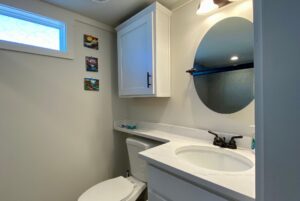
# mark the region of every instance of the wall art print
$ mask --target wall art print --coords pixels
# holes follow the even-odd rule
[[[84,35],[84,47],[90,48],[93,49],[98,50],[99,48],[98,38],[91,35],[85,34]]]
[[[93,72],[98,72],[98,58],[86,56],[85,60],[86,66],[86,71]]]
[[[87,91],[99,91],[99,81],[98,79],[90,78],[84,78],[84,89]]]

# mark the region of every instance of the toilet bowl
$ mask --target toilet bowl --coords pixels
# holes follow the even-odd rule
[[[111,179],[102,182],[92,187],[85,192],[79,197],[78,201],[136,201],[146,187],[147,177],[146,170],[147,166],[146,162],[138,157],[138,153],[145,150],[157,145],[156,143],[143,139],[131,138],[127,138],[126,140],[129,157],[130,164],[130,168],[132,176],[126,178],[121,176]]]

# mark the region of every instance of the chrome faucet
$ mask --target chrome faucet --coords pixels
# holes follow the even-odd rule
[[[225,137],[222,138],[218,136],[220,135],[212,131],[209,131],[207,132],[215,136],[213,143],[213,145],[218,146],[223,148],[236,149],[237,149],[237,147],[235,139],[240,139],[244,137],[242,136],[237,136],[231,137],[230,141],[227,144],[226,139]]]

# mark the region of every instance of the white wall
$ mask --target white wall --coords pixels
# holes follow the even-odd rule
[[[113,134],[112,125],[112,119],[127,118],[121,100],[117,98],[116,67],[116,52],[115,35],[109,31],[110,27],[62,9],[37,1],[16,1],[8,0],[1,2],[38,12],[74,23],[74,59],[70,60],[3,50],[0,50],[0,174],[0,200],[5,201],[73,201],[88,188],[102,180],[124,173],[127,167],[127,156],[123,137],[119,134]],[[82,39],[84,33],[92,34],[100,38],[100,50],[96,51],[82,47]],[[100,92],[88,92],[83,90],[83,80],[85,76],[100,78]],[[100,73],[85,73],[85,56],[99,56]]]
[[[195,13],[198,5],[198,1],[193,1],[185,6],[173,12],[171,19],[171,59],[172,81],[171,85],[172,89],[172,98],[141,98],[131,100],[129,106],[129,115],[131,119],[157,122],[161,122],[173,124],[214,130],[247,135],[253,135],[253,130],[248,126],[254,123],[254,101],[244,109],[236,113],[228,115],[215,113],[206,107],[201,101],[197,95],[192,78],[189,74],[185,73],[186,70],[192,67],[197,48],[201,40],[209,29],[216,23],[225,18],[237,16],[243,17],[252,21],[253,14],[252,5],[252,1],[248,0],[242,3],[234,4],[227,7],[208,17],[198,16]]]
[[[299,129],[300,105],[300,67],[299,69],[300,59],[299,55],[300,49],[300,29],[298,20],[300,16],[299,10],[300,2],[295,0],[287,1],[281,1],[267,0],[261,1],[255,0],[255,33],[256,65],[257,89],[256,93],[257,99],[256,117],[257,121],[256,126],[257,145],[256,154],[257,158],[256,167],[257,172],[256,176],[257,184],[257,201],[300,201],[300,162],[299,158],[300,148],[299,144],[300,140]]]

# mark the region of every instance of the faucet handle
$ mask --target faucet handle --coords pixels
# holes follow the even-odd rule
[[[237,149],[237,147],[235,139],[240,139],[244,137],[242,136],[235,136],[231,137],[231,138],[227,146],[227,148],[233,149]]]
[[[231,137],[230,141],[232,141],[236,139],[240,139],[244,137],[242,136],[235,136]]]
[[[209,130],[208,133],[209,133],[215,136],[215,137],[219,137],[217,133],[214,132]]]
[[[218,134],[214,132],[209,130],[208,133],[209,133],[215,136],[213,143],[213,145],[215,145],[221,147],[225,147],[226,145],[225,139],[226,141],[225,137],[223,138],[219,137],[219,136]]]

